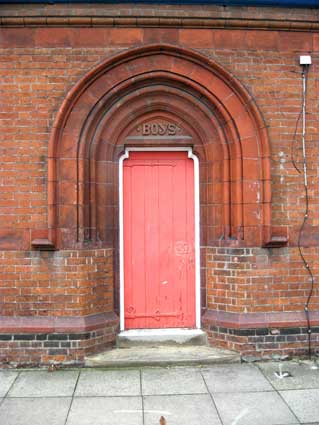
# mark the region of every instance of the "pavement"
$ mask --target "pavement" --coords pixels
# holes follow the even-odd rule
[[[319,424],[319,369],[313,369],[311,362],[282,362],[281,373],[288,372],[289,377],[279,378],[274,374],[279,371],[279,362],[221,364],[200,366],[174,367],[142,367],[114,369],[93,368],[73,369],[64,369],[53,371],[43,370],[0,370],[0,425],[159,425],[161,416],[165,417],[167,425],[268,425]]]

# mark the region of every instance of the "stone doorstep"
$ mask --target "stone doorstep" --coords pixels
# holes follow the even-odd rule
[[[135,329],[123,331],[118,334],[116,340],[116,344],[118,348],[126,348],[142,346],[151,346],[178,345],[176,346],[184,345],[199,346],[208,344],[207,335],[205,332],[200,329],[169,328],[167,329]]]
[[[223,363],[240,363],[240,354],[231,351],[207,346],[159,346],[154,347],[146,346],[142,347],[120,348],[116,348],[96,355],[90,356],[85,358],[85,367],[120,368],[150,366],[166,366],[207,365]]]

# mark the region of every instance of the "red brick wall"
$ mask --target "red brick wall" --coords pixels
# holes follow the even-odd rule
[[[0,251],[0,293],[1,315],[6,316],[82,316],[113,311],[113,257],[111,249],[95,249],[97,250],[57,251],[42,252],[36,251]]]
[[[298,248],[265,249],[259,248],[207,248],[207,305],[210,310],[222,311],[235,313],[270,312],[285,312],[302,311],[310,288],[309,276],[300,259]],[[304,253],[316,279],[319,279],[318,248],[305,248]],[[319,310],[319,293],[316,287],[310,305],[311,310]]]
[[[279,249],[241,248],[239,242],[231,241],[230,245],[239,251],[220,247],[207,247],[207,263],[203,262],[204,276],[207,280],[207,309],[233,313],[302,312],[309,289],[309,279],[298,254],[296,244],[305,209],[305,197],[302,177],[294,168],[291,161],[291,149],[296,123],[301,106],[301,70],[299,64],[299,54],[311,54],[313,63],[309,71],[307,106],[307,144],[309,175],[309,217],[302,241],[307,259],[317,280],[318,272],[319,217],[318,212],[318,142],[319,32],[246,29],[152,28],[132,28],[20,27],[14,28],[0,27],[0,128],[0,149],[1,155],[0,180],[0,316],[81,316],[112,311],[114,279],[112,252],[111,248],[113,241],[107,241],[101,249],[43,252],[32,251],[31,240],[48,237],[47,183],[48,143],[56,113],[72,86],[91,69],[103,60],[126,49],[152,43],[166,43],[195,50],[217,62],[242,83],[257,105],[265,121],[271,146],[272,214],[273,233],[289,237],[288,247]],[[213,330],[211,336],[219,344],[244,351],[248,348],[223,341],[222,332]],[[310,310],[318,310],[318,291],[316,287]],[[296,158],[300,167],[300,136],[295,147]],[[249,341],[247,336],[233,335],[229,339]],[[270,350],[281,349],[279,342],[271,341]],[[270,320],[265,327],[277,326]],[[256,346],[256,342],[250,340],[249,347]],[[295,341],[290,341],[290,347],[294,347]],[[277,17],[283,18],[281,10]]]
[[[1,174],[0,247],[4,249],[29,249],[31,240],[46,235],[47,221],[47,148],[54,117],[68,91],[87,71],[104,59],[123,49],[157,40],[165,40],[180,46],[194,48],[217,61],[243,83],[256,102],[265,120],[270,138],[272,153],[272,179],[273,195],[272,220],[279,233],[288,235],[292,246],[296,243],[298,231],[304,209],[303,179],[294,169],[291,162],[291,144],[301,104],[301,89],[299,55],[308,52],[312,54],[314,64],[309,70],[308,119],[308,152],[310,209],[314,212],[319,199],[317,182],[318,134],[317,118],[318,98],[316,64],[319,49],[318,38],[319,34],[272,31],[216,30],[181,29],[163,33],[162,29],[87,28],[83,29],[55,28],[2,28],[0,41],[1,51],[1,98],[4,105],[1,115]],[[308,221],[306,242],[318,245],[317,231],[318,217],[312,211]],[[300,160],[300,143],[295,151]]]

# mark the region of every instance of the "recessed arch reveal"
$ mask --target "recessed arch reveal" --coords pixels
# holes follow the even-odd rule
[[[159,142],[156,138],[138,139],[132,135],[138,126],[153,122],[173,123],[182,129],[179,138],[160,142],[178,146],[192,146],[200,162],[201,246],[235,243],[244,246],[258,246],[269,240],[271,220],[270,213],[270,154],[268,137],[262,117],[246,89],[230,74],[214,62],[195,52],[166,45],[151,45],[122,53],[105,61],[91,71],[70,91],[57,114],[49,145],[49,170],[48,223],[51,240],[60,248],[91,246],[117,246],[118,214],[117,173],[118,159],[126,146],[156,146]]]

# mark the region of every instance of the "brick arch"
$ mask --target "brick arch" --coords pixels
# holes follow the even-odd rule
[[[51,239],[58,247],[113,246],[116,238],[117,196],[116,190],[118,157],[127,143],[126,137],[132,126],[146,119],[159,119],[181,123],[200,159],[201,173],[201,204],[202,240],[204,244],[233,244],[258,246],[270,238],[270,158],[269,143],[263,119],[248,92],[234,77],[216,63],[195,52],[166,45],[152,45],[128,51],[106,60],[91,71],[77,83],[67,96],[57,114],[49,144],[49,167],[48,224]],[[186,139],[179,142],[186,145]]]

